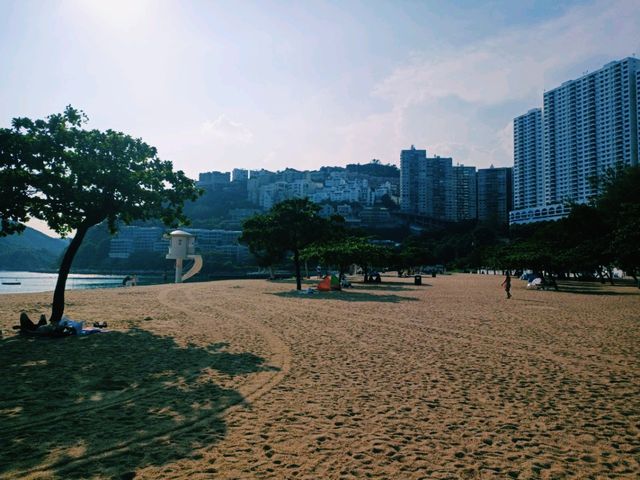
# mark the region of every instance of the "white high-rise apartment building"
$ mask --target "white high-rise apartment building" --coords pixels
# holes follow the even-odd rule
[[[587,203],[598,191],[597,180],[602,178],[611,167],[637,165],[639,155],[638,110],[637,93],[640,89],[640,59],[626,58],[618,61],[611,62],[600,69],[574,80],[568,81],[544,94],[542,118],[542,134],[543,144],[542,155],[532,152],[538,152],[538,145],[531,140],[537,137],[535,113],[529,113],[514,120],[514,210],[510,214],[510,223],[524,223],[561,218],[569,213],[567,202]],[[538,176],[542,171],[542,193]]]
[[[535,108],[525,114],[514,119],[514,134],[513,203],[514,210],[525,209],[542,205],[544,197],[544,176],[542,159],[543,155],[542,112],[541,108]]]

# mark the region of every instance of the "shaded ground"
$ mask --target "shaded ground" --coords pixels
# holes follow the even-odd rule
[[[236,281],[122,289],[112,292],[71,292],[69,316],[109,321],[119,333],[52,342],[7,338],[0,342],[0,361],[15,385],[11,391],[0,393],[1,477],[15,478],[15,472],[33,471],[32,475],[112,477],[134,472],[137,478],[635,478],[640,475],[640,291],[596,284],[561,284],[561,291],[526,291],[524,282],[513,280],[512,300],[505,300],[499,276],[457,275],[429,278],[430,286],[413,286],[413,279],[393,279],[380,285],[355,284],[354,289],[317,295],[298,295],[290,282]],[[0,305],[0,326],[6,331],[20,308],[42,311],[49,298],[35,295],[8,296]]]
[[[200,447],[214,444],[225,436],[226,426],[219,413],[244,399],[238,391],[222,387],[208,374],[213,371],[229,376],[244,375],[264,369],[262,358],[250,353],[232,353],[224,351],[225,345],[178,347],[170,337],[161,337],[142,330],[133,330],[92,336],[57,339],[18,338],[1,340],[0,359],[5,377],[11,379],[0,395],[2,419],[2,439],[0,443],[0,475],[27,471],[52,470],[67,478],[77,475],[121,473],[150,465],[162,465],[191,454]],[[171,441],[179,435],[180,442]]]

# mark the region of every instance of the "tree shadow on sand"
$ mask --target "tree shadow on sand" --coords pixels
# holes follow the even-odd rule
[[[579,282],[558,282],[558,287],[560,292],[581,294],[590,295],[613,296],[636,295],[640,295],[640,290],[634,286],[626,285],[617,285],[613,287],[607,284]],[[620,288],[625,289],[620,292]],[[616,291],[612,289],[616,287]]]
[[[4,387],[0,392],[0,478],[19,478],[31,474],[69,478],[100,476],[110,478],[132,478],[136,469],[148,466],[160,466],[190,455],[198,448],[216,443],[225,436],[226,426],[221,414],[227,408],[244,400],[238,391],[218,385],[225,378],[276,369],[265,365],[262,358],[250,353],[233,353],[225,350],[229,345],[220,343],[202,347],[191,345],[184,347],[177,345],[172,338],[159,336],[143,330],[126,331],[58,339],[11,337],[0,341],[0,363],[3,367]]]
[[[382,302],[397,303],[407,301],[419,301],[415,298],[401,296],[392,294],[386,295],[365,293],[364,291],[356,291],[344,289],[340,291],[320,292],[316,291],[312,294],[308,294],[303,291],[281,292],[271,293],[273,295],[285,298],[291,298],[317,300],[335,300],[353,302]]]
[[[432,285],[424,283],[418,286],[419,285],[397,282],[390,283],[386,282],[377,284],[373,283],[352,283],[352,287],[356,290],[397,291],[414,291],[419,290],[423,288],[427,288],[432,287]]]

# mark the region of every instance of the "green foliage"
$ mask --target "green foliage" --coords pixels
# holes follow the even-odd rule
[[[436,263],[433,251],[433,243],[420,238],[410,237],[402,244],[402,247],[396,261],[396,269],[413,269],[420,266]]]
[[[66,247],[68,242],[64,240],[51,238],[27,226],[22,233],[18,235],[9,235],[4,237],[0,237],[0,270],[20,270],[37,271],[50,270],[56,268],[60,256]]]
[[[347,172],[349,172],[367,175],[374,177],[399,177],[400,172],[397,166],[389,164],[390,165],[385,165],[374,159],[373,161],[367,164],[348,164],[346,167]]]
[[[0,132],[0,200],[0,237],[24,231],[24,224],[29,218],[29,205],[34,191],[30,184],[31,175],[25,163],[25,146],[19,134],[13,130],[2,128]]]
[[[18,220],[23,221],[31,217],[44,220],[51,229],[62,235],[77,231],[61,263],[53,304],[52,321],[58,321],[64,308],[64,287],[73,259],[89,228],[106,220],[110,233],[116,233],[118,223],[129,224],[134,221],[160,218],[166,225],[176,225],[188,221],[182,211],[185,200],[195,200],[199,194],[194,182],[186,177],[182,171],[173,171],[172,163],[158,158],[156,149],[140,140],[116,131],[85,130],[81,127],[88,120],[83,112],[68,106],[62,114],[54,114],[44,119],[14,118],[11,131],[3,131],[0,136],[2,159],[0,170],[0,194],[7,194],[2,203],[3,235],[12,231],[4,228],[7,222]]]
[[[292,253],[296,276],[297,289],[301,290],[300,251],[314,243],[331,237],[335,230],[340,228],[337,217],[327,221],[318,215],[320,207],[306,198],[286,200],[275,205],[269,212],[249,218],[243,224],[243,233],[239,239],[240,243],[246,244],[259,261],[261,266],[270,266],[282,259],[288,252]]]
[[[624,269],[636,277],[640,274],[640,167],[630,167],[609,176],[605,184],[605,193],[596,202],[596,207],[610,230],[610,251],[618,266]]]
[[[188,202],[185,206],[185,211],[194,225],[200,228],[222,228],[229,219],[229,212],[234,209],[241,208],[257,208],[257,206],[247,200],[247,195],[246,182],[230,182],[229,184],[206,187],[203,191],[203,195],[194,202]]]
[[[574,205],[569,216],[556,222],[537,223],[512,229],[512,241],[510,245],[493,251],[493,265],[503,268],[522,269],[526,268],[554,275],[572,272],[589,276],[606,272],[610,279],[613,266],[622,268],[632,275],[640,274],[640,170],[637,166],[621,170],[616,170],[609,174],[601,185],[602,193],[589,205]]]
[[[379,265],[387,263],[390,255],[389,250],[381,246],[375,245],[371,243],[366,239],[362,237],[348,237],[331,241],[315,243],[305,249],[301,253],[301,257],[305,259],[317,259],[320,263],[330,266],[336,266],[341,274],[346,273],[350,265],[355,264],[362,266]]]
[[[390,211],[398,211],[401,207],[394,201],[392,199],[388,194],[386,194],[381,197],[380,202],[382,205]]]
[[[12,134],[18,150],[16,158],[24,170],[27,189],[34,193],[27,202],[13,203],[9,208],[17,211],[19,215],[25,208],[28,216],[45,220],[51,228],[62,236],[84,226],[93,226],[106,219],[112,234],[117,230],[116,222],[130,223],[135,220],[160,218],[167,224],[187,221],[182,212],[184,200],[195,200],[199,194],[194,184],[182,171],[174,172],[171,162],[159,159],[155,148],[142,141],[116,131],[85,130],[81,128],[88,118],[80,111],[68,106],[64,113],[51,115],[46,120],[14,119]]]

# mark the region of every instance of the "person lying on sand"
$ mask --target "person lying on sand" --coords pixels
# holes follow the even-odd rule
[[[72,327],[62,322],[55,324],[51,323],[47,325],[45,316],[42,314],[37,325],[31,320],[25,312],[20,313],[20,325],[12,327],[15,329],[19,329],[21,332],[46,336],[66,336],[76,334],[76,330]]]
[[[31,321],[26,312],[22,312],[20,316],[20,325],[12,327],[26,334],[42,336],[57,337],[75,335],[85,335],[104,332],[103,328],[107,326],[106,322],[96,322],[93,329],[83,329],[83,322],[77,322],[65,317],[57,324],[51,323],[47,325],[45,316],[41,315],[38,325]]]

